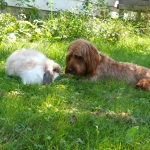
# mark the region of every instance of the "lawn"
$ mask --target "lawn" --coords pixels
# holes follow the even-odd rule
[[[135,88],[123,82],[118,82],[111,80],[106,80],[94,82],[89,81],[73,76],[64,74],[66,49],[70,42],[70,40],[42,40],[40,39],[34,42],[26,41],[17,41],[13,43],[4,42],[0,49],[0,131],[0,149],[5,150],[23,150],[27,149],[34,150],[95,150],[150,150],[150,92],[143,91]],[[62,69],[61,75],[51,85],[23,85],[21,81],[18,77],[7,77],[5,74],[5,59],[15,50],[23,47],[36,49],[41,51],[48,57],[54,60],[61,65]],[[115,43],[111,43],[100,38],[91,39],[90,41],[95,44],[100,51],[108,55],[112,58],[118,61],[127,61],[150,68],[150,39],[147,37],[140,37],[135,35],[135,36],[124,38]]]

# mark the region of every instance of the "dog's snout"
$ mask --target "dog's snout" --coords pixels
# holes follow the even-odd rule
[[[72,74],[74,70],[73,69],[72,67],[66,67],[65,72],[67,74]]]
[[[73,68],[68,68],[67,71],[68,73],[72,73],[73,72]]]

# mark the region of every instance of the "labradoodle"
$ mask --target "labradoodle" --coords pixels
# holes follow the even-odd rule
[[[126,81],[127,83],[131,84],[136,87],[140,88],[144,90],[150,91],[150,69],[130,63],[126,62],[117,62],[104,54],[100,53],[95,46],[91,43],[87,41],[82,39],[78,39],[70,43],[66,57],[66,64],[65,73],[68,74],[72,74],[81,77],[85,76],[89,78],[90,80],[95,81],[99,79],[109,78],[113,78],[113,79]]]

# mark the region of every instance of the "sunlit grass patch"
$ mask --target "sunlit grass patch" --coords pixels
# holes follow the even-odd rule
[[[52,41],[42,40],[37,42],[27,42],[18,41],[14,44],[6,43],[1,47],[0,54],[0,149],[63,149],[67,150],[78,149],[82,150],[89,149],[111,149],[115,150],[124,149],[139,149],[146,150],[150,148],[149,145],[150,142],[149,137],[150,133],[149,129],[150,119],[149,107],[150,101],[150,92],[143,91],[135,88],[125,83],[112,80],[102,80],[95,82],[87,81],[83,78],[79,78],[71,75],[64,75],[65,61],[65,57],[70,41],[64,41],[56,40]],[[30,85],[23,85],[19,77],[8,77],[5,73],[5,60],[13,51],[21,48],[30,48],[39,50],[47,56],[60,64],[62,68],[61,75],[54,82],[49,85],[40,85],[36,84]],[[150,67],[149,50],[149,40],[145,38],[132,37],[128,37],[114,44],[108,42],[101,39],[90,39],[98,48],[103,53],[118,61],[137,63],[139,65]]]

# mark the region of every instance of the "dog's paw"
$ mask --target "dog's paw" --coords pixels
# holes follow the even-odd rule
[[[136,87],[142,89],[143,90],[150,91],[150,79],[142,79],[137,83]]]

